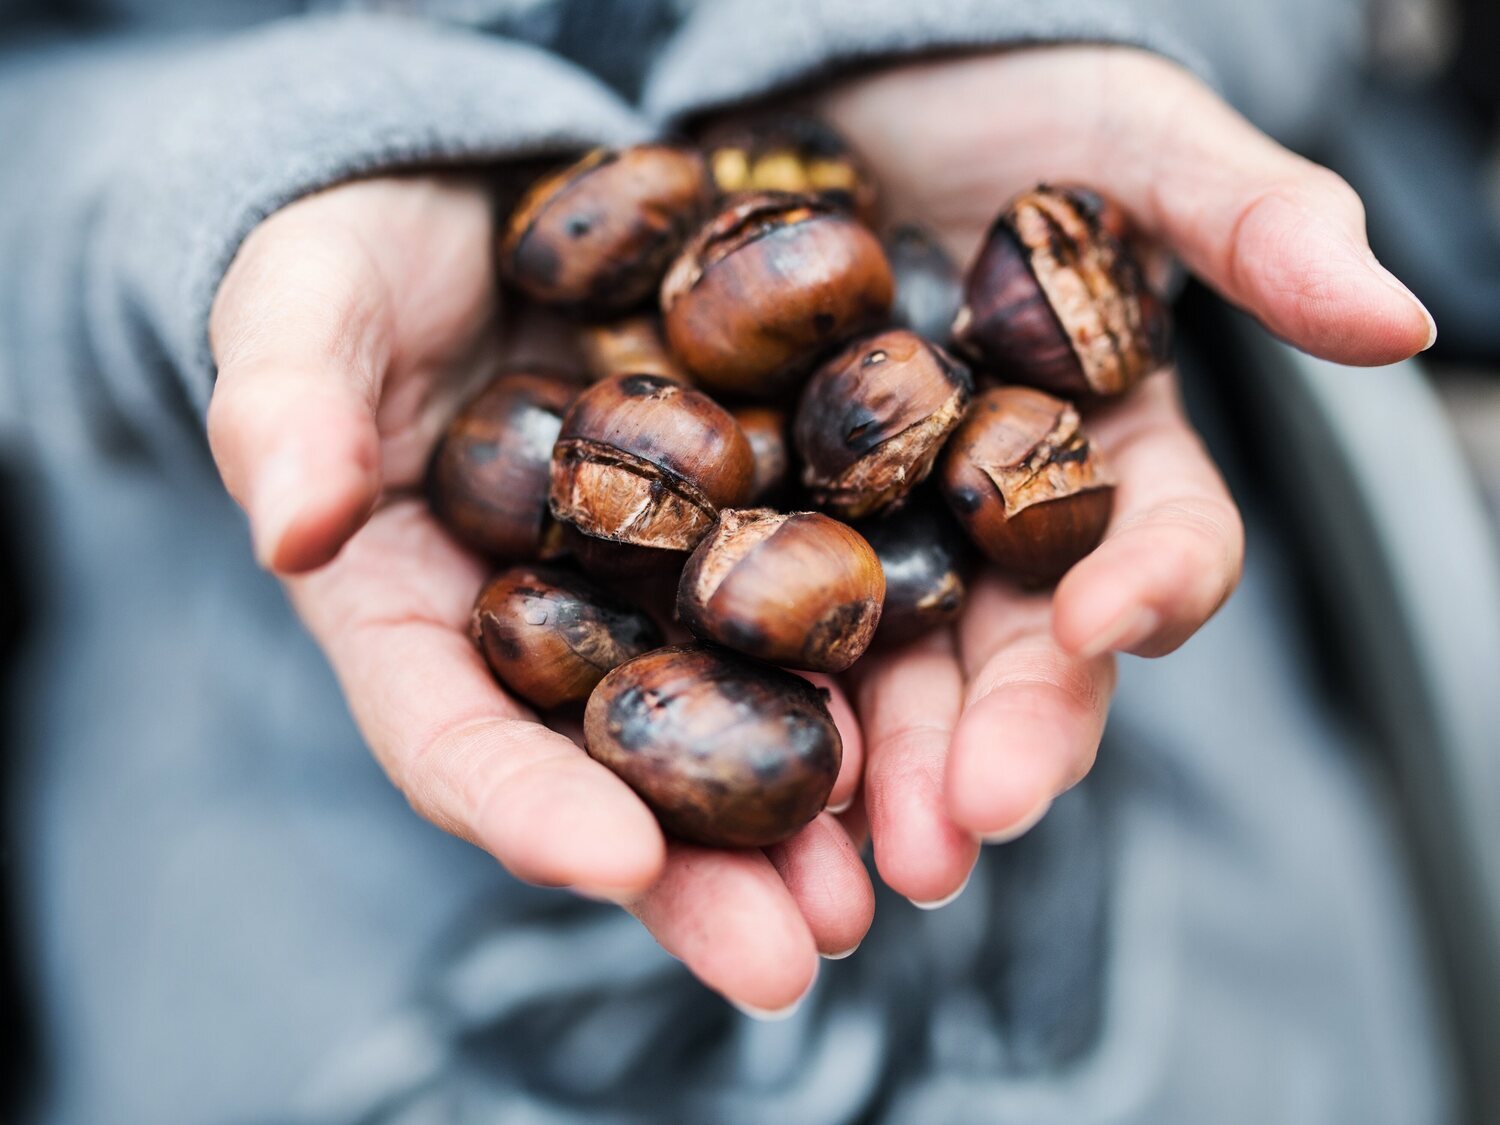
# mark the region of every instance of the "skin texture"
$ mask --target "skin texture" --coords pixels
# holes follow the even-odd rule
[[[983,833],[1014,832],[1090,766],[1113,683],[1112,651],[1159,655],[1184,642],[1228,595],[1238,576],[1243,541],[1238,515],[1180,411],[1170,373],[1149,376],[1135,394],[1089,419],[1118,479],[1115,516],[1104,543],[1047,595],[1027,594],[988,575],[977,581],[959,627],[859,663],[859,725],[837,689],[830,703],[845,749],[831,807],[864,797],[840,819],[824,811],[790,841],[761,851],[724,852],[665,842],[651,814],[625,784],[497,688],[464,630],[485,573],[404,490],[414,486],[484,347],[497,345],[489,204],[481,190],[460,180],[413,177],[354,182],[297,202],[267,219],[245,242],[219,289],[209,330],[219,370],[208,436],[227,489],[246,508],[259,560],[283,576],[299,613],[331,662],[369,747],[421,816],[488,851],[518,878],[619,900],[709,987],[762,1011],[787,1007],[809,988],[818,956],[855,947],[870,921],[874,898],[856,847],[867,819],[882,879],[908,898],[935,902],[963,886]],[[958,260],[967,260],[1002,201],[1042,179],[1106,188],[1142,232],[1283,338],[1342,363],[1389,363],[1427,347],[1433,332],[1423,310],[1369,255],[1358,198],[1339,179],[1270,143],[1180,68],[1134,50],[1080,47],[1028,50],[887,69],[831,88],[817,104],[850,138],[885,187],[892,219],[928,223]]]

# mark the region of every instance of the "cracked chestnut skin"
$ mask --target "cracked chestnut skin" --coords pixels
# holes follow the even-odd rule
[[[948,343],[953,323],[963,303],[963,272],[933,235],[924,228],[914,224],[903,224],[889,231],[882,241],[895,278],[895,294],[891,316],[893,324],[913,330],[924,337],[942,344]]]
[[[538,181],[519,201],[509,219],[500,244],[500,268],[510,282],[533,299],[590,316],[609,315],[646,303],[654,294],[669,263],[712,207],[715,190],[702,156],[688,149],[649,143],[619,150],[596,149],[575,163]]]
[[[841,765],[842,743],[822,692],[798,676],[712,646],[689,644],[657,649],[616,668],[596,687],[585,710],[584,727],[588,753],[623,779],[643,798],[667,832],[681,839],[714,847],[765,847],[791,837],[824,809]]]
[[[477,552],[498,559],[530,559],[555,551],[558,530],[548,514],[548,494],[552,451],[566,410],[581,386],[559,375],[520,371],[500,374],[458,412],[440,440],[429,463],[426,480],[427,499],[435,515],[454,536]]]
[[[733,415],[750,444],[755,461],[754,480],[749,503],[762,504],[781,494],[789,483],[791,472],[791,459],[788,434],[789,420],[786,411],[769,407],[743,407],[733,411]]]
[[[726,198],[766,191],[784,191],[811,195],[846,211],[867,224],[875,223],[879,197],[873,176],[841,133],[816,117],[794,113],[770,113],[713,130],[703,136],[702,145],[717,188]]]
[[[902,644],[957,619],[965,603],[972,566],[972,549],[936,494],[924,489],[898,512],[881,519],[864,521],[855,526],[878,556],[887,588],[875,641],[884,644]]]
[[[867,542],[852,528],[817,512],[780,513],[767,509],[725,510],[713,531],[698,545],[683,570],[678,588],[677,611],[680,621],[695,635],[767,662],[811,671],[840,672],[852,665],[867,648],[878,626],[886,585],[877,556]]]
[[[471,619],[471,635],[495,676],[507,689],[534,706],[545,710],[584,701],[611,669],[662,644],[661,634],[648,616],[593,583],[558,566],[516,565],[494,576],[480,592]]]
[[[892,510],[928,475],[946,438],[960,422],[972,395],[973,383],[968,368],[909,330],[897,329],[861,337],[823,364],[805,386],[796,415],[794,441],[803,465],[802,480],[815,504],[843,518],[853,519]]]
[[[714,217],[688,244],[669,270],[661,290],[661,304],[669,347],[697,383],[710,391],[760,400],[774,399],[789,392],[822,352],[885,320],[892,300],[893,278],[879,241],[871,231],[839,209],[815,198],[782,193],[764,193],[739,199]]]
[[[564,417],[551,465],[550,505],[553,517],[596,539],[674,552],[691,550],[716,521],[720,509],[746,503],[753,484],[754,458],[749,443],[730,414],[702,393],[654,375],[632,374],[605,379],[581,393]]]
[[[1122,394],[1169,360],[1171,322],[1166,307],[1145,282],[1138,264],[1117,235],[1119,213],[1090,191],[1041,186],[1016,198],[997,218],[965,279],[965,302],[953,324],[953,337],[960,350],[973,355],[1005,381],[1025,384],[1070,397],[1106,397]]]
[[[1113,502],[1113,482],[1100,454],[1093,448],[1073,405],[1036,390],[1017,386],[991,389],[977,397],[944,451],[939,483],[950,509],[978,548],[1004,571],[1031,585],[1052,583],[1099,543],[1108,524]]]

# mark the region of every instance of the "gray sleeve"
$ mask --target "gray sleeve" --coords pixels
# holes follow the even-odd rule
[[[416,20],[371,16],[295,18],[228,36],[130,39],[38,46],[0,56],[0,263],[0,434],[18,424],[90,440],[102,424],[161,431],[164,413],[196,423],[210,393],[213,371],[206,336],[207,315],[218,282],[241,241],[259,220],[298,196],[351,176],[419,164],[485,161],[636,138],[644,128],[633,112],[596,80],[567,63],[529,46]]]
[[[679,32],[664,49],[648,81],[643,100],[650,114],[669,122],[744,102],[776,91],[820,79],[843,68],[925,53],[1042,43],[1099,42],[1140,46],[1173,57],[1200,71],[1206,70],[1193,46],[1170,32],[1171,23],[1144,16],[1140,5],[1120,0],[704,0],[691,4]]]

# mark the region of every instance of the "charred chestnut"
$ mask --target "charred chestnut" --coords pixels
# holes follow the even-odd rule
[[[605,379],[581,393],[565,415],[553,455],[549,504],[554,517],[597,539],[672,551],[690,550],[714,523],[720,509],[744,504],[753,485],[754,459],[748,442],[731,415],[702,393],[657,376],[632,374]]]
[[[717,189],[727,197],[766,191],[784,191],[812,195],[850,212],[866,224],[875,222],[878,195],[872,176],[842,135],[821,120],[806,115],[785,113],[766,115],[707,134],[702,142]]]
[[[755,463],[753,483],[749,502],[759,504],[779,494],[788,485],[791,465],[787,434],[788,420],[785,411],[764,407],[746,407],[733,411],[733,415],[750,445]]]
[[[892,299],[892,274],[878,241],[867,228],[829,204],[810,197],[767,192],[739,200],[713,218],[687,245],[662,282],[661,303],[670,350],[702,386],[714,391],[765,399],[782,394],[810,367],[819,353],[885,318]]]
[[[1026,581],[1047,582],[1055,580],[1099,543],[1110,517],[1114,484],[1098,452],[1093,449],[1073,406],[1040,391],[1019,387],[992,388],[977,397],[944,453],[940,483],[947,502],[975,544],[1002,569]]]
[[[803,465],[802,479],[815,504],[848,519],[892,509],[928,475],[943,443],[962,418],[974,388],[968,370],[941,349],[909,331],[898,329],[860,338],[822,365],[805,387],[796,416],[794,441]]]
[[[649,617],[582,578],[555,567],[522,564],[499,573],[484,587],[474,607],[470,633],[493,673],[506,688],[533,705],[544,710],[584,700],[610,669],[663,643],[661,635]]]
[[[671,355],[666,345],[658,316],[654,312],[602,323],[586,325],[580,329],[578,340],[586,371],[595,380],[621,374],[653,374],[682,384],[691,384],[686,373]]]
[[[584,725],[588,753],[617,774],[642,797],[668,832],[687,841],[722,847],[763,847],[785,840],[814,818],[825,806],[839,769],[843,745],[821,692],[796,675],[708,646],[693,644],[658,649],[616,668],[597,686],[586,707]]]
[[[865,651],[878,625],[886,586],[878,559],[868,543],[853,528],[818,513],[783,514],[766,509],[721,512],[719,523],[690,556],[679,583],[677,609],[681,622],[696,635],[765,661],[806,670],[836,672],[845,670]]]
[[[957,619],[966,600],[971,551],[961,532],[936,497],[925,491],[895,515],[855,525],[878,556],[887,587],[876,639],[882,643],[903,643]]]
[[[895,280],[895,294],[891,317],[893,324],[911,329],[926,338],[941,343],[947,342],[956,316],[963,302],[962,271],[934,237],[922,227],[906,223],[894,229],[884,238],[884,246]]]
[[[997,219],[965,279],[965,302],[953,325],[957,346],[979,357],[1002,378],[1070,396],[1108,396],[1121,394],[1168,360],[1170,328],[1167,309],[1146,284],[1137,263],[1108,225],[1118,221],[1098,196],[1089,192],[1043,186],[1017,197]]]
[[[514,371],[497,377],[459,412],[442,437],[429,464],[426,483],[430,506],[440,521],[462,542],[480,552],[497,558],[524,559],[553,553],[557,530],[549,515],[547,502],[552,451],[564,414],[580,386],[559,376]]]
[[[513,284],[536,300],[594,314],[619,311],[641,304],[653,295],[669,262],[712,205],[713,187],[706,165],[696,152],[665,145],[641,145],[621,150],[597,149],[573,164],[538,181],[522,198],[510,216],[500,247],[501,270]]]

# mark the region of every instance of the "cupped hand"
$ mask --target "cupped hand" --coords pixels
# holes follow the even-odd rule
[[[807,992],[821,954],[838,955],[858,944],[871,920],[874,896],[855,845],[840,819],[826,811],[789,842],[763,851],[726,852],[667,843],[648,809],[623,782],[497,687],[467,636],[467,619],[487,569],[446,535],[412,492],[439,429],[502,342],[492,255],[492,211],[482,184],[457,178],[409,177],[356,182],[298,201],[266,220],[246,240],[219,288],[209,329],[219,372],[208,421],[211,445],[226,485],[248,513],[259,559],[283,577],[300,616],[326,652],[362,733],[389,776],[423,817],[488,851],[519,879],[620,902],[705,982],[745,1009],[783,1010]],[[845,762],[830,802],[835,808],[852,798],[861,770],[861,740],[850,709],[835,687],[832,708],[844,739]]]
[[[1317,355],[1349,364],[1383,365],[1429,347],[1436,332],[1422,305],[1374,259],[1365,238],[1362,204],[1342,179],[1272,143],[1177,65],[1134,49],[1062,46],[904,66],[850,81],[819,96],[817,107],[869,161],[896,220],[916,221],[935,231],[960,261],[967,261],[1002,203],[1038,180],[1088,185],[1120,202],[1158,267],[1170,255],[1277,335]],[[867,751],[864,799],[879,872],[888,885],[922,905],[942,904],[963,888],[982,842],[1011,840],[1039,821],[1055,797],[1085,775],[1095,758],[1114,682],[1114,652],[1156,657],[1176,649],[1218,609],[1238,582],[1243,550],[1242,523],[1218,473],[1182,414],[1171,372],[1160,372],[1125,399],[1085,419],[1118,479],[1114,516],[1104,542],[1049,593],[1025,592],[992,574],[980,578],[957,629],[863,661],[856,699]]]

